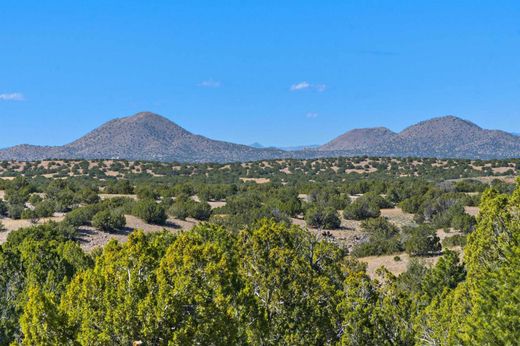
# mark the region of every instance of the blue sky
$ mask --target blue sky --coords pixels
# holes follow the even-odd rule
[[[254,142],[280,146],[323,143],[352,128],[376,126],[386,126],[396,131],[418,121],[441,115],[452,114],[471,120],[484,127],[520,133],[520,1],[290,1],[159,1],[128,0],[122,1],[17,1],[2,1],[0,16],[0,147],[24,143],[54,145],[67,143],[108,120],[146,110],[162,114],[193,132],[213,138],[248,144]]]

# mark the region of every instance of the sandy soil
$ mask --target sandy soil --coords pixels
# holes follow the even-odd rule
[[[391,222],[399,227],[408,226],[415,224],[413,220],[414,216],[415,215],[403,212],[401,208],[395,207],[396,208],[381,209],[381,216],[386,218]]]
[[[189,230],[199,222],[193,219],[182,220],[174,219],[168,219],[168,220],[165,226],[149,224],[134,216],[130,215],[125,215],[127,224],[124,229],[114,233],[108,233],[102,232],[92,227],[83,226],[78,229],[80,246],[86,251],[91,251],[95,248],[103,246],[113,239],[114,239],[120,242],[125,242],[131,232],[137,229],[141,230],[147,233],[157,232],[165,230],[172,232],[176,232],[182,230]]]
[[[246,182],[254,182],[258,184],[262,184],[269,183],[271,180],[268,178],[240,178],[241,181]]]
[[[111,198],[115,198],[119,197],[128,198],[135,200],[137,200],[137,195],[133,194],[99,194],[99,197],[103,200]]]
[[[375,278],[377,269],[383,266],[388,270],[395,275],[398,275],[406,271],[409,263],[410,263],[410,256],[404,252],[399,254],[388,255],[382,256],[374,256],[359,258],[359,261],[367,264],[367,272],[370,277]],[[414,257],[425,265],[430,266],[435,264],[441,256],[434,256],[430,257]],[[400,256],[400,261],[396,261],[393,259],[397,256]]]
[[[473,216],[477,216],[479,213],[480,208],[479,207],[465,206],[464,208],[466,213]]]
[[[224,201],[208,201],[208,203],[211,207],[211,209],[213,209],[225,206],[226,204],[226,202]]]
[[[445,238],[452,237],[452,236],[462,234],[462,232],[451,229],[450,228],[450,232],[445,232],[444,229],[438,229],[436,232],[436,233],[440,240],[442,242]]]

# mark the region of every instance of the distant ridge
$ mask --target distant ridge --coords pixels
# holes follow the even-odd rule
[[[257,143],[248,146],[210,139],[190,132],[164,117],[150,112],[142,112],[131,116],[111,120],[71,143],[61,146],[41,146],[24,144],[0,150],[0,160],[13,160],[26,161],[48,159],[116,159],[197,162],[238,162],[282,158],[306,158],[367,155],[373,156],[427,157],[485,159],[520,158],[520,136],[497,130],[486,130],[471,122],[454,116],[439,117],[417,123],[398,133],[383,127],[350,130],[322,146],[314,147],[266,148]]]
[[[419,122],[396,134],[385,128],[375,128],[349,131],[319,148],[322,151],[347,151],[362,152],[366,155],[384,156],[462,158],[484,159],[503,158],[515,158],[520,157],[520,137],[503,131],[495,130],[486,130],[471,122],[454,116],[450,115]]]
[[[272,148],[258,149],[249,146],[214,140],[198,135],[193,134],[164,117],[150,112],[142,112],[128,117],[118,118],[111,120],[75,141],[64,146],[50,147],[45,147],[22,145],[0,150],[0,159],[31,160],[54,158],[71,159],[75,158],[94,159],[120,159],[195,162],[220,162],[247,161],[279,157],[284,152]]]

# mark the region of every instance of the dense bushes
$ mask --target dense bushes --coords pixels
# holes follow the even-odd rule
[[[167,217],[164,207],[153,200],[149,199],[147,199],[136,202],[132,209],[132,214],[140,218],[146,222],[160,225],[165,224]]]
[[[435,229],[430,226],[426,225],[421,225],[417,227],[407,227],[403,229],[403,242],[405,251],[411,255],[420,256],[425,255],[429,255],[437,253],[441,250],[440,240],[436,234]]]
[[[198,220],[205,221],[209,219],[211,215],[211,209],[210,205],[206,202],[198,202],[188,197],[184,196],[185,197],[179,197],[173,202],[171,206],[168,210],[168,213],[174,217],[184,220],[188,217],[194,218]]]
[[[366,194],[358,198],[353,202],[345,208],[343,212],[346,219],[359,220],[364,220],[370,218],[375,218],[379,216],[381,208],[387,208],[391,207],[391,203],[384,198],[374,193],[366,193]]]
[[[92,219],[92,225],[97,228],[105,232],[113,232],[120,229],[124,227],[126,223],[125,216],[119,211],[102,210],[95,214]]]
[[[519,188],[511,197],[492,191],[484,193],[479,222],[468,238],[462,266],[457,253],[447,251],[431,269],[412,261],[408,270],[397,278],[385,270],[378,272],[376,281],[367,276],[364,265],[348,257],[343,249],[327,238],[321,239],[298,227],[264,220],[237,233],[215,225],[204,224],[176,235],[164,232],[147,235],[139,231],[132,233],[126,243],[109,242],[102,250],[88,256],[73,240],[73,229],[65,224],[52,223],[11,232],[0,250],[0,344],[53,345],[131,344],[138,341],[148,345],[279,345],[408,345],[428,343],[439,345],[514,345],[520,337],[520,326],[518,321],[520,276]],[[411,254],[429,254],[439,249],[433,228],[424,225],[403,230],[403,243]],[[364,221],[363,226],[373,239],[395,239],[399,231],[383,218]],[[124,208],[123,201],[109,202],[114,208]]]
[[[331,207],[322,208],[318,207],[311,207],[306,211],[305,216],[305,220],[307,224],[311,227],[322,229],[336,229],[340,227],[341,222],[339,218],[335,209]]]
[[[403,246],[401,242],[399,229],[384,218],[378,217],[380,218],[369,219],[363,222],[362,225],[363,230],[368,233],[369,238],[367,242],[364,242],[354,247],[352,255],[359,257],[391,254],[403,251]]]

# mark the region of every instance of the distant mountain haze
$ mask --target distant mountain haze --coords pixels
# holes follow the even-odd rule
[[[275,148],[266,148],[258,143],[248,146],[210,139],[190,132],[164,117],[150,112],[142,112],[128,117],[113,119],[73,142],[62,146],[40,146],[24,144],[0,150],[0,160],[85,159],[116,159],[197,162],[234,162],[281,158],[306,158],[367,155],[378,156],[461,158],[483,159],[520,157],[520,137],[503,131],[483,129],[475,124],[454,116],[447,116],[435,118],[415,124],[398,133],[383,127],[350,130],[320,147],[306,147],[299,150],[283,150]]]

